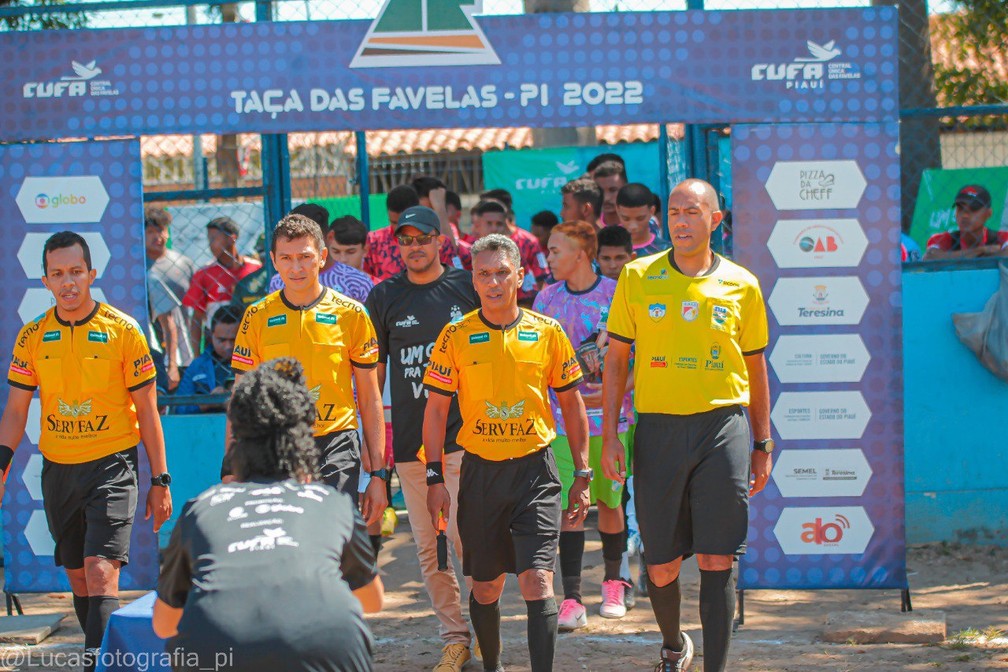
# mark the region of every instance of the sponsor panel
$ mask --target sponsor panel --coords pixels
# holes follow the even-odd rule
[[[781,383],[854,383],[860,381],[871,358],[860,334],[833,334],[821,335],[802,334],[798,335],[784,335],[778,338],[769,356],[770,364]]]
[[[779,268],[808,268],[857,267],[867,249],[868,241],[860,224],[857,219],[801,220],[778,220],[766,244]]]
[[[856,325],[860,323],[869,302],[869,298],[860,279],[854,276],[781,278],[775,284],[767,303],[781,326],[801,325]]]
[[[774,164],[765,186],[777,210],[807,210],[852,209],[857,207],[865,190],[867,183],[856,161],[850,160],[835,161],[780,161]]]
[[[775,401],[771,414],[771,420],[781,439],[786,440],[829,439],[861,439],[871,414],[860,391],[826,391],[822,392],[782,392]]]
[[[873,472],[861,449],[830,449],[808,450],[788,449],[781,452],[775,461],[772,477],[783,497],[801,497],[805,498],[828,497],[861,497]]]
[[[874,527],[863,507],[816,507],[784,508],[774,528],[774,534],[785,554],[792,555],[804,555],[823,554],[834,555],[863,553],[874,533]]]
[[[15,198],[16,203],[26,223],[31,224],[72,224],[95,223],[100,221],[109,202],[109,197],[100,177],[93,175],[85,176],[30,177],[25,178]]]

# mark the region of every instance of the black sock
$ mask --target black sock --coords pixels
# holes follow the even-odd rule
[[[112,613],[119,608],[119,598],[111,596],[91,596],[87,598],[89,602],[86,625],[84,629],[85,640],[84,645],[85,649],[96,649],[100,648],[106,626]]]
[[[582,602],[581,585],[581,574],[584,551],[585,537],[585,531],[575,531],[561,532],[559,540],[559,554],[561,575],[564,592],[564,599],[573,599],[580,603]]]
[[[624,532],[612,533],[600,532],[599,533],[602,543],[602,552],[605,570],[604,577],[604,581],[616,580],[620,579],[620,568],[623,554],[626,549],[626,538]]]
[[[656,586],[648,575],[648,589],[650,599],[656,620],[664,639],[663,646],[674,651],[681,651],[683,646],[680,627],[680,616],[681,596],[680,585],[678,577],[668,585],[661,587]]]
[[[493,671],[498,669],[501,644],[500,639],[500,613],[499,600],[489,604],[480,604],[470,592],[469,603],[470,619],[481,650],[484,670]]]
[[[527,623],[527,637],[532,672],[552,672],[558,627],[557,617],[558,611],[555,598],[549,597],[542,600],[526,600],[528,618]]]
[[[82,630],[86,629],[87,622],[89,602],[88,596],[79,596],[73,593],[73,605],[79,623]]]
[[[369,535],[370,540],[376,560],[377,560],[380,550],[382,546],[382,539],[381,535]]]
[[[700,595],[699,600],[703,639],[704,665],[705,672],[721,672],[725,671],[732,629],[736,596],[732,569],[718,571],[700,570]]]

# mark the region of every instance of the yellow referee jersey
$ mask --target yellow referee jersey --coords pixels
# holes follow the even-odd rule
[[[717,255],[706,275],[694,278],[683,274],[676,268],[671,251],[645,257],[628,263],[620,276],[609,314],[608,323],[610,337],[635,345],[634,380],[635,407],[638,412],[683,415],[704,412],[716,407],[749,403],[749,380],[743,356],[762,352],[769,341],[765,307],[757,279],[745,269]]]
[[[287,303],[282,290],[268,295],[246,309],[236,338],[232,361],[232,369],[239,374],[249,371],[265,361],[280,357],[293,357],[303,365],[308,386],[316,402],[316,418],[313,428],[314,436],[321,436],[337,431],[357,428],[351,367],[372,368],[378,364],[378,346],[373,326],[361,304],[327,287],[320,297],[309,306],[299,307]]]
[[[522,308],[517,321],[503,328],[486,322],[479,310],[468,313],[461,321],[445,326],[435,343],[424,378],[425,388],[436,393],[450,395],[457,391],[463,424],[456,441],[466,450],[488,460],[499,461],[531,454],[549,445],[556,435],[547,389],[565,391],[580,383],[582,374],[571,343],[556,320]]]
[[[38,388],[41,405],[41,429],[39,448],[43,456],[55,463],[76,464],[91,461],[137,445],[140,440],[136,409],[129,393],[151,383],[157,374],[143,333],[133,318],[106,304],[96,303],[94,311],[74,327],[60,319],[53,307],[22,328],[15,343],[7,380],[11,386],[33,391]]]

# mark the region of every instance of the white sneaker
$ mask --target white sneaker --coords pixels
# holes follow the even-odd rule
[[[558,614],[558,630],[562,632],[568,632],[587,626],[587,621],[586,608],[574,599],[565,599],[561,604]]]
[[[600,615],[605,618],[618,619],[625,617],[627,611],[624,600],[624,592],[627,584],[620,579],[603,581],[602,586],[602,596],[603,600],[599,610]]]

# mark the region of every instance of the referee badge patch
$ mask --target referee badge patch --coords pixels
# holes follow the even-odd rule
[[[651,303],[648,308],[648,313],[652,320],[657,321],[661,320],[666,315],[666,305],[661,303]]]
[[[691,322],[696,320],[699,314],[699,302],[695,301],[682,301],[681,314],[684,320]]]
[[[730,311],[728,306],[715,304],[712,307],[711,323],[710,325],[711,329],[726,332],[730,331]]]

